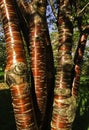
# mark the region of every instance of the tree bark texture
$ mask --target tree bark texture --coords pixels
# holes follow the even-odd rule
[[[80,38],[79,39],[77,48],[75,53],[74,62],[73,73],[72,71],[73,76],[72,89],[72,95],[73,95],[77,98],[78,98],[78,94],[79,86],[80,81],[81,69],[83,58],[85,48],[87,39],[89,32],[89,28],[87,25],[86,28],[83,24],[83,16],[84,15],[80,14],[79,13],[81,9],[79,2],[80,1],[76,1],[75,7],[77,16],[77,21],[78,27],[80,34]]]
[[[85,47],[86,41],[89,33],[89,29],[82,30],[82,25],[80,21],[82,21],[81,15],[78,19],[78,25],[80,32],[80,38],[78,43],[78,47],[76,51],[74,61],[73,61],[71,53],[72,45],[72,37],[73,31],[71,9],[72,4],[70,0],[58,0],[59,6],[59,10],[57,20],[58,31],[59,35],[58,54],[57,72],[56,76],[54,74],[54,69],[53,56],[52,47],[50,41],[46,18],[46,12],[47,0],[33,0],[29,1],[23,0],[0,0],[0,5],[1,15],[5,36],[6,44],[7,58],[7,62],[5,72],[5,77],[6,81],[10,87],[12,98],[12,102],[16,120],[17,130],[44,130],[48,129],[55,130],[72,130],[72,124],[75,118],[76,104],[76,97],[78,97],[78,89],[81,70],[81,66]],[[27,45],[29,54],[29,58],[31,62],[32,83],[30,88],[29,81],[29,77],[26,58],[25,53],[23,41],[23,36]],[[54,75],[56,78],[55,83],[55,89],[54,86]],[[52,110],[52,102],[53,104],[53,113]],[[52,113],[52,119],[50,122],[51,115]],[[52,99],[54,94],[54,100]],[[51,126],[50,124],[51,121]]]
[[[60,0],[59,3],[59,8],[58,25],[59,37],[58,54],[58,65],[57,69],[56,80],[55,85],[56,83],[54,90],[54,96],[53,109],[51,125],[51,130],[71,130],[72,128],[72,124],[74,120],[75,116],[76,105],[76,101],[75,97],[71,95],[71,75],[73,64],[72,56],[71,56],[72,38],[73,29],[72,25],[71,16],[71,8],[69,0]]]
[[[34,84],[35,92],[37,101],[38,109],[40,112],[41,117],[39,118],[41,118],[40,123],[44,122],[43,121],[46,109],[47,99],[47,78],[46,61],[46,49],[45,32],[45,26],[46,10],[46,0],[38,1],[33,0],[32,3],[31,11],[30,13],[29,28],[29,32],[30,46],[29,44],[30,48],[31,64],[32,73],[34,82]]]
[[[32,89],[30,88],[29,87],[26,60],[23,44],[22,37],[20,31],[22,31],[25,40],[28,45],[28,40],[29,42],[31,65],[33,80],[34,86],[34,90],[33,94],[35,94],[36,98],[34,100],[34,95],[33,98],[33,102],[35,107],[39,107],[34,109],[36,110],[37,121],[39,129],[43,129],[45,121],[46,121],[46,123],[50,122],[43,119],[46,117],[47,112],[49,115],[51,114],[50,111],[51,112],[50,108],[52,104],[52,99],[53,98],[48,98],[53,95],[54,74],[53,62],[53,58],[52,49],[50,41],[46,18],[46,0],[40,1],[36,1],[34,0],[30,2],[23,1],[15,1],[13,0],[12,3],[8,0],[7,1],[2,0],[1,3],[1,10],[2,18],[4,29],[6,42],[7,56],[7,63],[5,72],[6,74],[6,80],[10,86],[13,100],[13,105],[18,129],[22,128],[20,122],[19,124],[20,118],[21,116],[17,116],[21,114],[20,113],[16,114],[17,111],[21,111],[17,109],[22,109],[22,117],[24,114],[23,121],[26,117],[26,121],[25,124],[21,123],[24,128],[24,129],[29,127],[27,123],[32,121],[32,129],[35,129],[36,122],[35,121],[33,106],[32,101],[31,93],[29,93],[29,88],[31,92]],[[29,112],[28,117],[25,116],[25,110],[27,116],[27,111]],[[18,103],[23,106],[16,107],[19,105],[14,103]],[[32,114],[30,119],[27,118],[29,117],[31,113]],[[24,96],[26,99],[26,106],[25,103]],[[25,91],[24,91],[26,88],[26,94],[24,95]],[[29,106],[31,111],[28,110]],[[35,105],[36,101],[38,105]],[[49,104],[49,99],[50,99],[50,103]],[[29,95],[30,99],[28,97]],[[49,108],[49,114],[48,110]],[[26,29],[25,27],[26,24]],[[28,37],[29,34],[29,39]],[[17,98],[19,99],[14,99]]]
[[[16,123],[17,127],[17,130],[37,130],[36,125],[35,116],[33,107],[31,94],[28,80],[27,67],[26,63],[24,47],[23,48],[23,43],[20,32],[18,21],[15,8],[14,5],[14,0],[0,0],[0,6],[2,19],[5,36],[6,43],[7,57],[7,63],[5,72],[6,78],[6,82],[9,84],[11,92],[12,98],[12,102],[14,110]]]
[[[81,68],[83,57],[84,52],[85,48],[88,35],[88,33],[86,32],[82,32],[80,36],[79,43],[78,41],[78,46],[76,51],[74,61],[75,65],[74,66],[74,71],[73,69],[74,73],[74,74],[72,86],[72,95],[74,95],[77,99],[78,95],[79,85],[80,82]]]

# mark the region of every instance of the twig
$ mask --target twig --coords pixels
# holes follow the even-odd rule
[[[86,8],[89,4],[89,1],[78,13],[79,16]]]

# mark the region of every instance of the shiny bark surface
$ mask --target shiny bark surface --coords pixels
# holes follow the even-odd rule
[[[7,55],[7,60],[5,72],[5,77],[6,81],[10,87],[12,99],[12,102],[14,110],[17,128],[17,130],[49,130],[51,126],[51,129],[52,130],[71,130],[73,121],[74,121],[76,108],[76,97],[78,97],[79,79],[80,79],[81,67],[83,56],[87,38],[89,33],[89,27],[83,30],[82,31],[81,16],[79,17],[78,26],[80,30],[80,38],[78,43],[78,47],[76,51],[74,62],[71,55],[72,49],[72,38],[73,30],[71,12],[71,7],[74,6],[70,0],[59,0],[59,9],[57,22],[58,32],[59,33],[58,53],[57,72],[55,77],[54,71],[53,56],[52,47],[50,41],[46,18],[46,11],[47,1],[45,0],[0,0],[0,4],[1,16],[5,35]],[[31,87],[29,84],[29,77],[27,65],[28,65],[26,60],[24,48],[26,46],[27,48],[27,53],[29,53],[29,57],[31,65],[29,70],[31,71]],[[54,83],[55,82],[55,89],[54,87]],[[53,104],[53,110],[52,107],[52,102]],[[50,119],[52,115],[52,120]],[[53,100],[54,97],[54,102]],[[50,124],[51,121],[51,125]]]
[[[35,91],[37,102],[38,108],[41,114],[41,122],[43,119],[45,114],[47,99],[47,79],[46,62],[46,49],[45,32],[45,21],[44,23],[45,17],[46,5],[46,1],[44,0],[40,1],[32,1],[32,6],[30,14],[29,27],[29,31],[30,47],[31,64],[32,73],[34,82],[34,85]]]
[[[29,85],[28,80],[27,68],[26,63],[25,54],[24,50],[23,43],[20,32],[18,21],[16,13],[15,14],[14,0],[0,0],[0,6],[2,19],[5,36],[6,43],[7,57],[7,63],[5,72],[6,80],[6,81],[10,87],[12,98],[12,102],[14,110],[16,123],[17,127],[18,130],[36,130],[36,125],[35,120],[33,107],[32,103],[32,99]]]
[[[30,54],[31,64],[32,76],[32,80],[33,96],[33,100],[35,108],[36,113],[37,115],[38,125],[40,124],[40,119],[38,119],[38,118],[42,118],[47,115],[46,114],[45,111],[47,112],[49,110],[50,112],[49,104],[47,100],[49,100],[51,101],[48,96],[48,93],[52,94],[53,93],[47,91],[50,91],[52,86],[53,86],[53,59],[52,48],[51,46],[49,34],[46,19],[46,13],[45,15],[46,7],[46,1],[33,1],[29,2],[23,1],[20,0],[20,1],[17,0],[18,4],[19,7],[22,13],[26,19],[28,24],[29,24],[29,44],[30,51],[29,49]],[[44,101],[44,105],[43,107],[43,103]],[[45,120],[46,122],[48,121],[46,120]],[[51,67],[50,65],[51,63]],[[34,89],[35,87],[35,91]],[[41,98],[41,102],[40,100]],[[37,73],[39,74],[36,74]],[[46,110],[47,108],[47,111]]]
[[[59,7],[60,7],[59,11],[58,24],[59,37],[58,54],[58,64],[56,78],[56,84],[54,90],[54,96],[53,109],[51,125],[51,130],[71,130],[73,121],[74,121],[75,115],[76,104],[76,100],[71,94],[71,75],[73,64],[71,53],[72,41],[72,36],[73,30],[71,19],[71,8],[69,0],[60,0],[59,3]]]

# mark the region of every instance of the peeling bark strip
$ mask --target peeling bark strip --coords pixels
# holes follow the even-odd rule
[[[35,91],[37,100],[38,107],[41,113],[43,119],[45,113],[47,98],[47,86],[46,69],[46,51],[45,34],[45,22],[44,24],[45,17],[45,13],[46,9],[45,4],[46,6],[45,0],[42,1],[33,1],[31,10],[30,15],[31,15],[29,23],[29,27],[30,33],[29,32],[30,46],[31,63],[32,72],[34,80]]]
[[[16,123],[17,127],[18,130],[37,130],[36,127],[36,125],[34,117],[34,112],[32,104],[32,100],[29,86],[27,74],[27,69],[24,50],[22,39],[20,33],[17,16],[16,15],[14,7],[14,0],[0,0],[0,7],[1,11],[2,19],[4,30],[6,42],[7,56],[6,74],[6,80],[8,83],[10,87],[12,97],[13,101],[12,102],[15,114]]]
[[[69,0],[60,0],[60,6],[59,4],[60,9],[58,22],[59,38],[58,58],[58,65],[56,79],[56,85],[54,90],[54,94],[53,111],[51,125],[51,130],[71,130],[72,124],[74,120],[75,116],[76,105],[76,101],[75,97],[71,96],[71,73],[73,65],[72,56],[71,56],[72,38],[72,27],[70,5]]]
[[[88,35],[87,31],[83,31],[81,35],[79,40],[77,49],[75,54],[74,63],[75,63],[74,70],[74,77],[72,87],[72,95],[73,95],[77,98],[78,97],[78,93],[80,78],[81,72],[81,68],[83,57],[84,52],[85,48]]]

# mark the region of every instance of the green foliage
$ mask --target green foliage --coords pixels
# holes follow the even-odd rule
[[[54,32],[53,32],[50,34],[51,42],[53,50],[54,61],[55,69],[57,67],[57,63],[58,53],[58,44],[59,46],[58,39],[58,32],[56,31]]]
[[[82,70],[80,81],[79,91],[78,104],[77,112],[75,121],[73,125],[73,130],[89,130],[89,64],[88,66],[89,57],[86,61],[86,59],[83,61]],[[87,57],[87,53],[85,53],[85,57]]]
[[[75,121],[73,125],[73,130],[89,130],[89,82],[86,83],[86,77],[81,77],[81,78],[80,82],[81,80],[80,85],[79,92],[78,105],[76,117]]]
[[[6,57],[6,52],[5,43],[0,42],[0,67],[3,69],[5,65]]]
[[[4,79],[4,70],[5,66],[6,62],[5,64],[6,60],[6,52],[5,43],[0,42],[0,81],[1,83]]]
[[[12,104],[11,94],[9,89],[5,89],[7,90],[1,90],[0,93],[0,105],[1,103],[0,108],[0,130],[16,130],[16,126],[15,122],[13,109]]]

